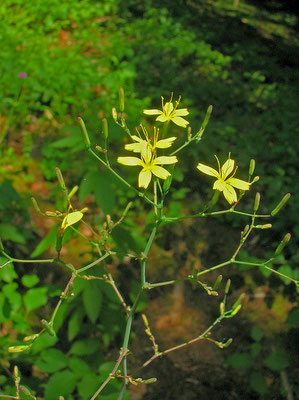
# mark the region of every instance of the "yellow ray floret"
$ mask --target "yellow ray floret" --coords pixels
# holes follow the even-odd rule
[[[147,188],[152,178],[152,173],[156,176],[161,179],[166,179],[171,174],[164,168],[160,165],[168,165],[176,163],[178,161],[176,156],[162,156],[156,157],[147,146],[146,152],[142,153],[141,151],[141,158],[133,157],[118,157],[117,161],[121,164],[129,166],[140,166],[143,168],[139,174],[138,183],[139,187]]]
[[[171,95],[170,101],[164,104],[164,99],[165,98],[161,97],[162,101],[162,110],[154,109],[146,110],[142,111],[147,115],[159,115],[156,119],[156,121],[164,122],[168,122],[171,121],[177,125],[185,128],[189,123],[188,121],[181,117],[188,115],[189,113],[187,109],[188,108],[177,109],[178,106],[180,101],[180,96],[179,98],[175,103],[175,107],[172,102],[172,97]]]
[[[235,203],[237,200],[237,196],[236,192],[234,188],[242,190],[250,190],[250,183],[233,177],[237,170],[237,166],[234,171],[235,161],[230,158],[230,153],[228,159],[221,168],[219,160],[216,155],[218,166],[218,171],[210,167],[200,163],[196,166],[200,171],[208,175],[212,176],[216,178],[213,188],[215,190],[221,191],[228,202],[231,204]]]

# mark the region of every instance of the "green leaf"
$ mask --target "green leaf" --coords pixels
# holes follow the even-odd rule
[[[37,246],[30,256],[30,257],[34,258],[40,255],[41,254],[52,245],[56,244],[55,243],[58,230],[61,224],[59,222],[58,224],[54,226],[51,230],[42,240]]]
[[[77,380],[81,380],[84,376],[89,375],[91,372],[89,365],[84,361],[81,359],[77,357],[71,357],[69,360],[69,366],[72,371],[74,374]]]
[[[65,396],[72,393],[76,385],[76,379],[73,373],[68,370],[58,372],[51,376],[46,386],[45,393],[45,400],[57,400],[59,396]]]
[[[33,274],[34,275],[26,275],[22,276],[21,280],[22,280],[23,285],[29,288],[34,286],[40,281],[37,275]]]
[[[14,267],[12,263],[11,263],[0,269],[0,282],[1,280],[8,283],[9,283],[13,281],[14,279],[18,277],[14,269]],[[0,257],[0,265],[2,265],[9,260],[5,259],[7,258],[2,257]]]
[[[115,200],[114,191],[112,186],[108,175],[101,175],[97,177],[97,182],[94,188],[95,199],[98,206],[102,209],[105,214],[111,214],[114,210],[115,204]]]
[[[101,381],[99,377],[95,374],[91,373],[87,375],[84,375],[82,381],[77,384],[78,390],[80,394],[83,399],[89,399],[96,391],[99,387],[103,381]],[[103,396],[98,396],[101,397]]]
[[[260,352],[262,348],[262,345],[259,343],[255,343],[257,342],[253,343],[252,343],[250,347],[250,351],[253,358],[255,358]]]
[[[18,230],[15,226],[10,224],[11,223],[3,223],[1,224],[0,225],[0,235],[3,239],[8,240],[15,241],[13,242],[24,244],[26,243],[26,239],[25,238]]]
[[[63,368],[67,365],[67,359],[65,355],[60,351],[56,349],[45,349],[41,354],[39,358],[36,362],[37,367],[43,372],[52,373],[57,371]]]
[[[71,348],[70,353],[76,355],[89,355],[94,353],[99,349],[100,345],[99,339],[95,339],[89,338],[91,339],[80,340],[74,343]]]
[[[2,287],[2,291],[5,296],[7,299],[13,311],[17,311],[21,307],[22,301],[21,295],[19,294],[17,290],[18,288],[18,284],[14,282],[6,284]]]
[[[35,288],[28,290],[26,294],[24,296],[24,303],[26,308],[28,312],[32,311],[46,304],[47,302],[47,297],[46,292],[47,294],[47,288],[43,287],[44,288]]]
[[[281,371],[289,366],[289,362],[285,354],[278,352],[273,352],[265,359],[264,363],[267,367],[273,371]]]
[[[79,201],[81,202],[92,192],[95,196],[95,200],[98,206],[102,209],[104,213],[109,214],[113,212],[115,205],[115,197],[113,188],[111,182],[112,179],[110,174],[105,173],[93,172],[89,172],[83,179],[80,185],[79,194]]]
[[[235,353],[227,358],[226,360],[226,364],[236,369],[245,369],[250,368],[253,364],[254,363],[252,358],[251,357],[248,353]]]
[[[84,311],[82,307],[80,307],[74,312],[73,313],[69,321],[68,326],[68,337],[69,341],[72,341],[77,335],[80,331],[82,325],[82,321],[84,316]]]
[[[259,341],[260,341],[263,336],[263,332],[262,331],[258,326],[254,326],[251,330],[250,334],[252,339],[258,342]]]
[[[98,317],[101,309],[102,303],[102,294],[99,286],[96,281],[90,281],[83,291],[83,303],[87,314],[90,320],[94,323]]]
[[[250,376],[250,385],[253,389],[254,390],[261,395],[263,395],[265,394],[267,390],[267,386],[266,381],[264,377],[261,373],[257,372],[253,372]]]

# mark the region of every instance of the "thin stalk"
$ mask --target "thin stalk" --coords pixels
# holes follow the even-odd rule
[[[110,254],[109,252],[107,253],[98,259],[84,267],[81,268],[76,271],[77,273],[78,274],[91,268],[99,263],[111,255]]]

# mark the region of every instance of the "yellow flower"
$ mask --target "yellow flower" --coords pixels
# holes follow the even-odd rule
[[[180,126],[185,128],[185,127],[190,123],[181,117],[189,114],[187,108],[179,109],[176,108],[178,107],[180,100],[180,96],[179,98],[175,103],[175,107],[172,102],[172,97],[171,95],[170,101],[164,104],[164,99],[165,98],[161,97],[162,101],[162,111],[157,109],[147,110],[143,110],[144,114],[149,115],[159,115],[156,119],[156,121],[165,122],[173,121],[176,125]]]
[[[161,179],[166,179],[171,174],[164,168],[160,165],[167,165],[176,163],[178,161],[176,156],[161,156],[157,157],[147,146],[145,150],[140,153],[141,158],[133,157],[118,157],[117,161],[121,164],[129,166],[140,166],[143,168],[139,174],[138,183],[139,187],[147,188],[151,180],[153,174]]]
[[[135,135],[130,136],[137,143],[132,143],[125,145],[125,149],[136,153],[140,153],[144,155],[146,155],[147,149],[148,148],[154,153],[156,148],[160,148],[162,149],[169,148],[173,143],[176,138],[177,137],[172,137],[164,139],[158,140],[159,134],[159,129],[154,128],[154,135],[153,140],[150,139],[147,132],[146,128],[141,125],[141,128],[144,135],[145,139],[141,138],[138,129],[137,131],[139,135],[139,137]]]
[[[216,155],[218,166],[218,171],[210,167],[200,163],[196,166],[200,171],[208,175],[213,176],[217,179],[213,185],[213,189],[223,192],[223,194],[227,201],[231,204],[235,203],[237,200],[237,196],[234,187],[238,189],[245,190],[250,190],[250,183],[236,178],[234,178],[237,168],[237,166],[232,174],[235,164],[234,160],[230,159],[230,153],[228,159],[223,165],[221,169],[220,163]],[[231,177],[229,175],[232,173]]]

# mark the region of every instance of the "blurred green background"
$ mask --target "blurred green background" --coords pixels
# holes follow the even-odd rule
[[[273,228],[258,235],[248,244],[241,256],[249,260],[267,259],[287,232],[292,233],[292,239],[274,267],[295,279],[299,276],[297,243],[299,238],[298,218],[299,206],[297,155],[299,151],[298,130],[298,18],[295,1],[277,0],[164,0],[112,0],[53,0],[19,1],[2,0],[0,7],[0,164],[0,235],[9,254],[22,258],[38,256],[48,249],[55,236],[55,226],[35,214],[29,200],[33,194],[44,209],[59,209],[61,203],[54,167],[59,166],[69,187],[80,184],[78,200],[96,214],[93,222],[98,225],[106,212],[116,217],[133,195],[118,184],[85,153],[77,118],[84,118],[94,144],[102,145],[101,118],[108,118],[111,151],[113,160],[123,151],[124,135],[111,119],[111,107],[118,107],[118,87],[125,88],[127,122],[132,129],[141,121],[143,108],[160,108],[160,97],[182,96],[182,107],[188,107],[193,131],[199,128],[208,106],[213,104],[213,113],[202,141],[182,152],[174,181],[174,202],[169,208],[169,215],[191,210],[197,212],[210,196],[209,181],[194,168],[198,162],[211,165],[215,164],[214,153],[225,161],[230,151],[239,166],[240,177],[246,178],[250,158],[256,159],[256,173],[261,178],[243,202],[243,210],[251,210],[256,189],[262,194],[261,212],[269,213],[287,191],[292,193],[291,199],[273,223]],[[110,291],[100,285],[75,287],[75,299],[66,303],[57,325],[59,341],[54,349],[57,338],[45,337],[29,355],[11,356],[5,348],[38,328],[39,320],[49,313],[66,280],[65,271],[18,264],[0,270],[0,345],[0,393],[13,394],[13,385],[9,375],[15,362],[21,367],[25,382],[47,400],[56,399],[58,394],[64,394],[66,399],[88,399],[110,370],[120,341],[124,318]],[[249,294],[245,310],[232,327],[224,328],[223,334],[236,339],[231,347],[218,355],[219,349],[199,350],[205,354],[189,354],[192,363],[183,357],[162,359],[148,375],[158,375],[159,383],[127,394],[132,399],[196,399],[200,397],[216,399],[285,399],[299,398],[298,375],[298,357],[294,350],[298,343],[299,308],[294,287],[279,279],[254,270],[241,271],[235,267],[228,276],[233,275],[233,296],[244,290]],[[191,266],[196,257],[204,268],[211,262],[220,262],[236,243],[243,222],[229,216],[206,224],[167,228],[154,251],[153,279],[159,279],[164,263],[163,274],[170,277]],[[162,334],[165,327],[155,312],[160,297],[174,304],[184,303],[190,314],[195,311],[200,289],[185,288],[184,295],[168,291],[151,294],[142,304]],[[114,239],[121,250],[122,243],[140,249],[144,246],[141,233],[146,231],[147,224],[142,203],[136,202],[138,222],[131,220],[114,234]],[[139,268],[121,261],[113,264],[121,286],[134,299]],[[85,247],[76,241],[76,253],[70,245],[66,253],[73,263],[81,263],[93,254]],[[214,300],[194,318],[202,325],[216,310]],[[165,345],[186,339],[193,328],[187,325],[177,337],[175,333]],[[103,398],[116,400],[120,384],[116,382]],[[132,183],[137,182],[134,172],[122,169]],[[173,126],[173,132],[183,141],[182,129]],[[171,251],[174,246],[181,249],[176,259]],[[124,264],[130,271],[125,277],[120,267]],[[135,348],[148,346],[135,340]],[[100,290],[102,298],[94,302]],[[163,302],[166,314],[171,312]],[[68,387],[60,384],[69,381]]]

